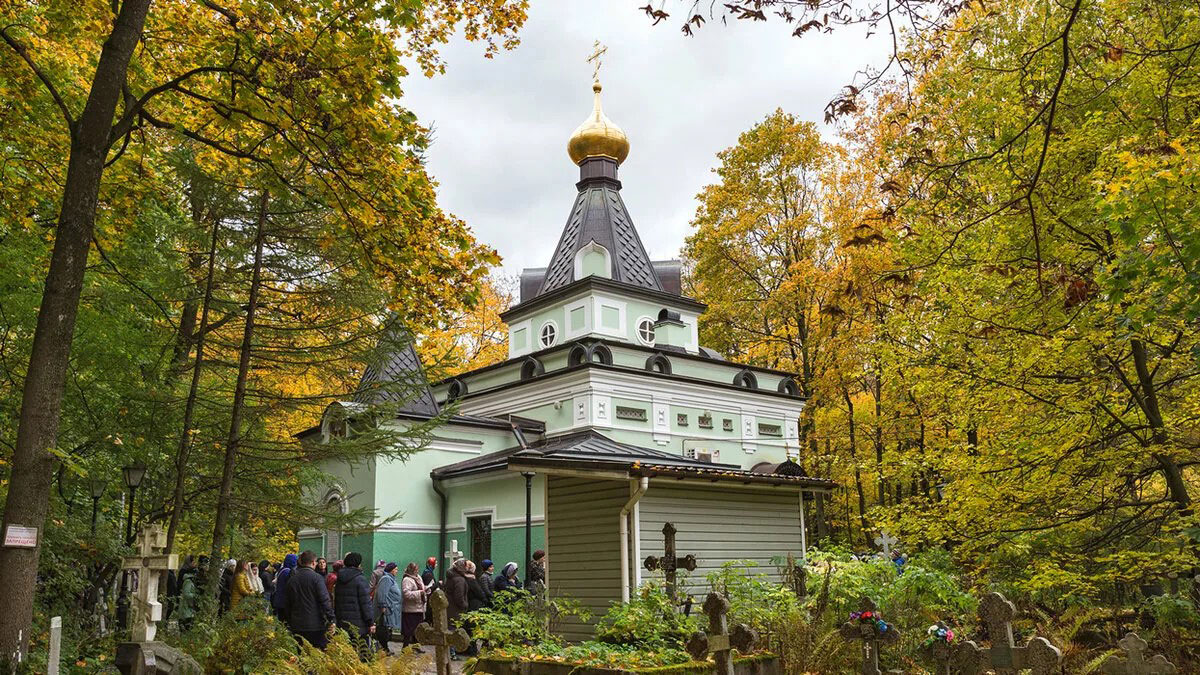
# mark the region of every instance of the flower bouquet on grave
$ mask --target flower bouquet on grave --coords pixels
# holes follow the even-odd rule
[[[887,639],[896,633],[894,628],[883,620],[878,610],[865,610],[850,612],[849,621],[843,626],[851,631],[856,631],[861,639]]]
[[[946,663],[950,657],[951,647],[955,641],[956,633],[942,622],[938,622],[927,629],[927,636],[920,646],[923,651],[927,651],[938,663]]]

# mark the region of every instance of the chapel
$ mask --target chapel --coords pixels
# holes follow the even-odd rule
[[[573,198],[555,250],[546,267],[522,272],[519,302],[501,315],[508,327],[508,359],[426,386],[415,346],[403,344],[366,371],[358,391],[329,406],[320,424],[297,435],[305,442],[325,442],[390,381],[417,379],[421,384],[397,401],[389,423],[399,428],[444,416],[424,447],[403,461],[378,458],[358,467],[333,463],[323,467],[334,479],[322,496],[329,509],[371,509],[382,520],[368,532],[300,530],[300,545],[333,560],[354,549],[368,560],[386,559],[402,565],[437,555],[441,569],[453,557],[518,563],[523,579],[532,549],[548,553],[547,584],[551,593],[574,597],[599,618],[613,602],[627,600],[643,580],[663,573],[664,525],[673,524],[676,555],[694,557],[696,568],[680,585],[701,593],[707,573],[732,560],[755,560],[765,574],[776,575],[789,554],[801,558],[808,547],[806,525],[833,483],[804,475],[797,438],[803,399],[791,373],[731,362],[698,342],[697,322],[705,303],[682,294],[680,261],[651,261],[623,200],[618,170],[631,151],[628,137],[602,110],[600,82],[594,82],[592,111],[568,139],[567,153],[579,172]],[[570,623],[561,630],[570,640],[588,637],[589,626]]]

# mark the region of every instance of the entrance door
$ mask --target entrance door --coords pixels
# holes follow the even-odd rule
[[[492,532],[491,523],[491,516],[468,517],[468,530],[470,538],[470,557],[478,566],[483,560],[491,558],[491,536]]]

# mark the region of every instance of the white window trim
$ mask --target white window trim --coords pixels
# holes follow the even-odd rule
[[[539,349],[546,348],[559,344],[562,334],[556,322],[552,320],[548,320],[543,322],[539,328],[537,340],[538,341]],[[553,328],[554,333],[553,338],[548,345],[543,339],[543,333],[547,327]]]
[[[627,303],[616,298],[605,296],[595,295],[593,301],[593,324],[595,333],[611,336],[628,340],[626,331],[627,327],[626,318]],[[602,321],[603,309],[606,305],[618,309],[618,326],[614,329],[604,328]]]
[[[579,280],[584,278],[583,271],[583,259],[588,253],[595,252],[599,252],[603,254],[605,258],[605,263],[609,273],[603,278],[612,278],[612,257],[608,249],[597,243],[593,239],[577,251],[574,258],[574,279]]]
[[[643,337],[641,331],[641,323],[648,321],[651,325],[651,333],[655,332],[653,326],[656,321],[656,318],[646,315],[638,317],[634,324],[634,334],[637,341],[642,345],[651,347],[655,344],[654,340],[646,341]]]
[[[509,325],[509,334],[510,358],[532,352],[533,343],[536,338],[532,335],[532,319],[519,322]],[[514,339],[512,339],[513,335],[521,329],[525,329],[528,338],[526,341],[526,347],[522,348],[516,348]]]
[[[592,318],[589,308],[590,297],[586,297],[578,301],[567,305],[565,309],[564,327],[566,330],[566,338],[570,339],[590,333]],[[582,328],[576,329],[571,329],[571,317],[572,311],[577,309],[582,309],[584,320]]]

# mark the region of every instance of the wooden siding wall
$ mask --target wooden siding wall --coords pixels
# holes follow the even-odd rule
[[[720,568],[726,561],[748,559],[758,563],[757,570],[776,582],[780,580],[779,569],[770,559],[793,553],[799,559],[801,547],[801,533],[799,517],[799,494],[793,491],[674,485],[653,481],[640,502],[641,557],[663,555],[663,523],[670,521],[676,526],[676,552],[681,556],[693,553],[697,558],[697,568],[681,586],[691,594],[701,596],[708,592],[707,574]],[[661,572],[649,572],[642,568],[642,580],[661,577]]]
[[[558,626],[558,631],[566,640],[577,641],[592,639],[592,625],[620,598],[619,535],[619,516],[621,508],[629,498],[629,483],[622,481],[607,481],[548,476],[547,542],[549,587],[554,595],[565,595],[577,600],[591,612],[593,618],[586,624],[570,619]]]

